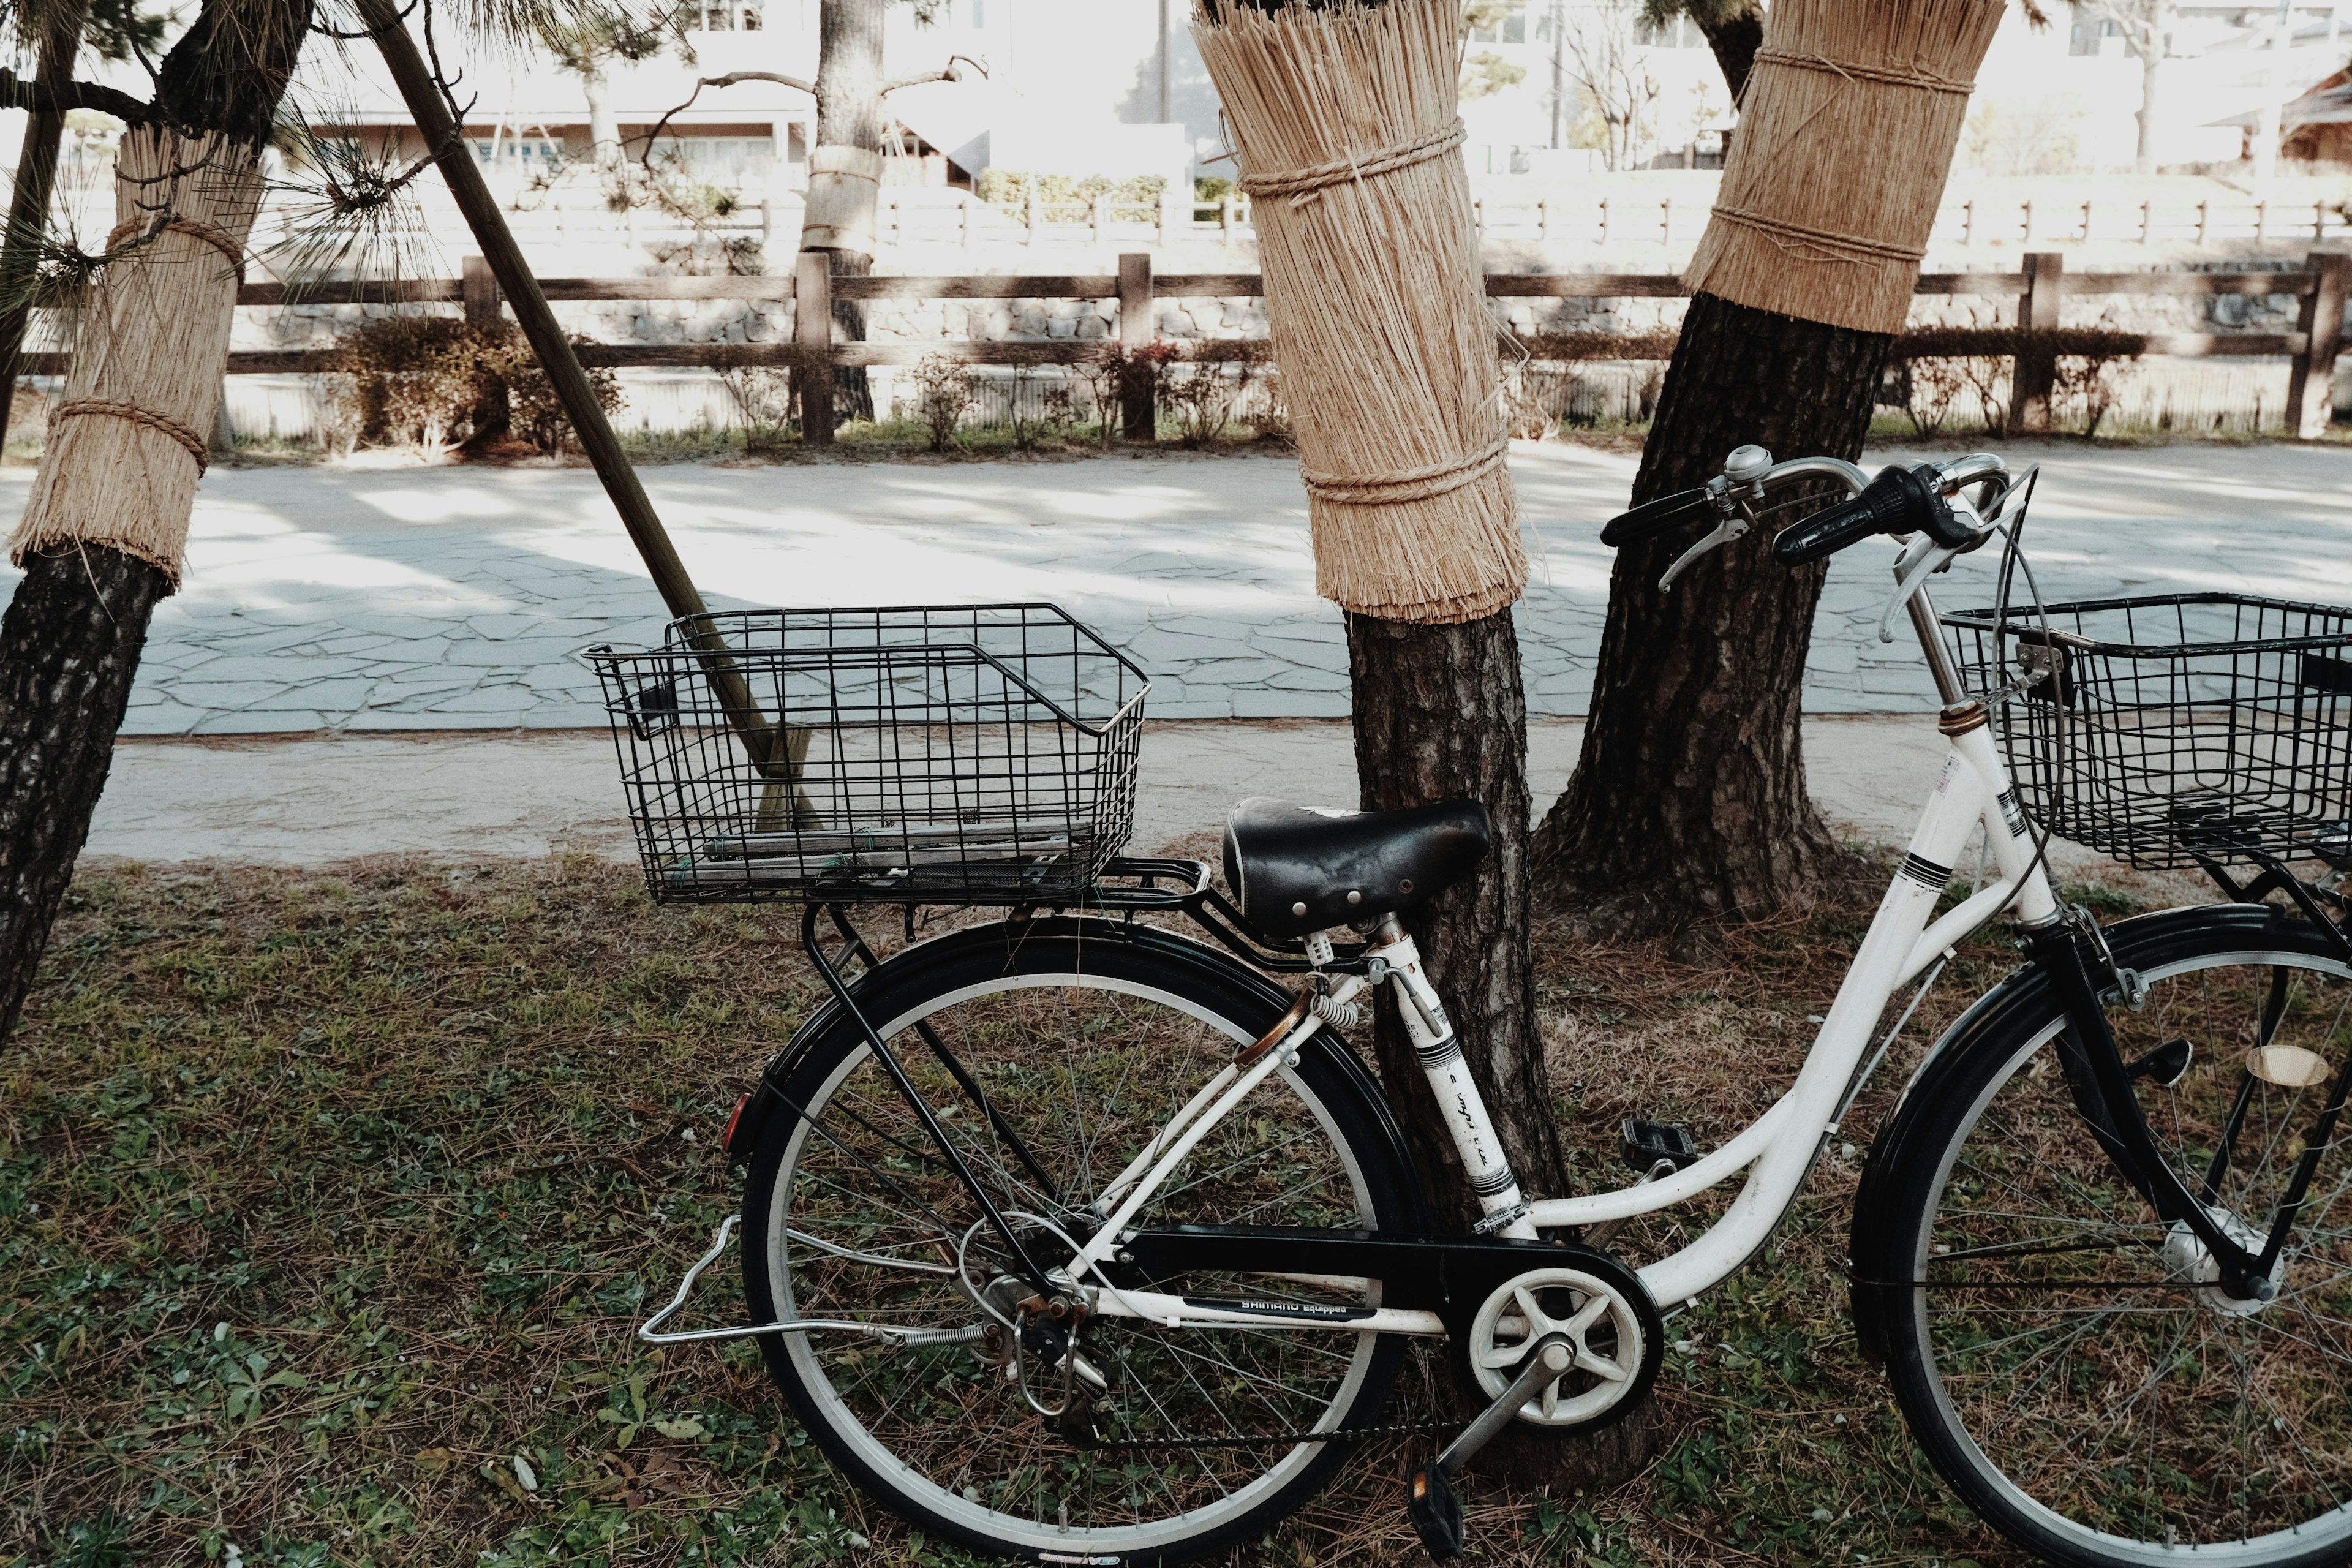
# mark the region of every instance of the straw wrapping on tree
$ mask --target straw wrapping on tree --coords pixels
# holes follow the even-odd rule
[[[2002,0],[1781,0],[1775,5],[1741,104],[1741,121],[1708,226],[1685,277],[1689,287],[1753,308],[1854,330],[1891,333],[1902,330],[1978,68],[2001,17]]]
[[[104,544],[150,563],[178,583],[194,491],[204,468],[229,341],[245,244],[262,193],[257,147],[215,135],[184,136],[160,127],[137,125],[124,133],[115,165],[119,223],[80,310],[68,380],[25,514],[11,542],[11,559],[78,544]]]
[[[1403,0],[1264,12],[1223,0],[1201,0],[1192,29],[1226,113],[1244,191],[1253,195],[1270,334],[1300,451],[1320,594],[1353,612],[1388,620],[1447,624],[1494,616],[1520,595],[1527,561],[1517,531],[1494,323],[1487,310],[1456,108],[1459,15],[1454,0]]]

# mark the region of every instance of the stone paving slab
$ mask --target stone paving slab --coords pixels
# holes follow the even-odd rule
[[[665,616],[632,549],[587,470],[419,468],[215,469],[198,495],[185,590],[159,609],[124,731],[135,735],[580,728],[602,721],[595,680],[573,655],[593,642],[657,642]],[[1347,712],[1344,641],[1338,610],[1314,596],[1304,501],[1290,459],[1147,454],[1067,461],[649,468],[646,484],[707,596],[719,607],[1052,599],[1129,651],[1155,678],[1148,711],[1162,719],[1331,718]],[[2011,460],[2046,463],[2031,538],[2045,596],[2231,588],[2295,598],[2352,602],[2352,448],[2189,446],[2134,451],[2011,446]],[[1612,563],[1597,526],[1624,503],[1636,459],[1575,447],[1522,442],[1512,452],[1534,576],[1518,613],[1532,713],[1573,716],[1586,707]],[[1814,713],[1913,711],[1928,692],[1915,647],[1874,637],[1887,585],[1885,551],[1864,546],[1834,563],[1813,637],[1805,702]],[[1948,608],[1990,599],[1990,554],[1963,562],[1937,590]],[[0,474],[0,505],[21,506],[29,474]]]
[[[162,863],[215,862],[320,867],[381,854],[416,854],[461,862],[577,851],[620,862],[636,858],[611,739],[605,731],[513,731],[487,735],[436,733],[132,740],[117,748],[111,776],[95,814],[85,858]],[[1275,795],[1311,804],[1353,805],[1358,800],[1351,733],[1344,721],[1287,720],[1270,721],[1161,721],[1146,724],[1139,758],[1137,816],[1129,849],[1216,858],[1218,833],[1232,804],[1251,795]],[[1947,752],[1931,718],[1918,714],[1814,717],[1803,726],[1809,785],[1832,824],[1854,839],[1892,846],[1906,841]],[[1529,725],[1528,784],[1538,817],[1558,795],[1578,757],[1583,726],[1576,720],[1538,720]],[[2052,850],[2062,879],[2130,879],[2096,853],[2059,843]],[[2207,896],[2192,884],[2164,890],[2172,901]]]

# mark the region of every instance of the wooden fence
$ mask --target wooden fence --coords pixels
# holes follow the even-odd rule
[[[793,275],[541,279],[547,298],[556,301],[732,300],[796,306],[793,339],[778,343],[596,344],[581,348],[583,363],[604,367],[698,367],[749,363],[799,367],[812,379],[803,406],[824,411],[809,420],[803,438],[817,445],[832,440],[829,390],[837,366],[908,366],[934,353],[975,364],[1077,364],[1098,359],[1118,344],[1153,341],[1156,299],[1257,297],[1264,288],[1259,273],[1155,274],[1149,253],[1121,255],[1117,274],[831,277],[822,254],[801,255]],[[2020,272],[1921,273],[1915,288],[1919,296],[2014,298],[2022,329],[2056,329],[2067,297],[2296,297],[2301,307],[2292,332],[2148,333],[2144,353],[2169,356],[2271,356],[2291,360],[2288,423],[2305,439],[2322,434],[2332,416],[2333,377],[2342,341],[2352,254],[2314,251],[2300,269],[2065,273],[2060,252],[2028,254]],[[834,300],[1116,299],[1118,336],[1101,340],[835,342]],[[459,304],[471,319],[495,319],[501,308],[497,286],[480,258],[468,258],[463,279],[383,282],[327,282],[293,291],[279,283],[246,283],[237,295],[242,306],[405,302]],[[1688,292],[1674,274],[1488,274],[1486,293],[1496,299],[1676,298]],[[2013,379],[2021,428],[2047,428],[2053,363],[2022,354]],[[316,373],[323,368],[325,351],[239,351],[229,355],[229,374]],[[1146,389],[1125,399],[1121,421],[1130,438],[1151,439],[1157,414]],[[31,373],[59,374],[64,355],[26,355]],[[1630,343],[1628,358],[1655,357],[1656,351]]]

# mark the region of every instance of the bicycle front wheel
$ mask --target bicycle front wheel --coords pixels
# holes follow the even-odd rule
[[[2074,1102],[2053,1047],[2064,1021],[2048,1002],[1999,1009],[1914,1086],[1882,1213],[1893,1228],[1870,1261],[1857,1219],[1858,1300],[1876,1300],[1895,1394],[1925,1451],[1963,1498],[2007,1535],[2049,1561],[2086,1565],[2212,1563],[2248,1568],[2343,1563],[2352,1552],[2352,1152],[2322,1117],[2352,1045],[2352,975],[2317,931],[2271,910],[2183,911],[2116,928],[2116,958],[2147,982],[2145,1004],[2109,1015],[2151,1131],[2188,1190],[2258,1254],[2310,1153],[2308,1194],[2287,1232],[2271,1301],[2239,1301],[2213,1286],[2220,1272],[2187,1225],[2164,1223],[2101,1151]]]
[[[1264,1532],[1320,1488],[1345,1445],[1296,1436],[1376,1421],[1402,1349],[1397,1339],[1349,1329],[1178,1328],[1099,1314],[1066,1340],[1009,1353],[1011,1338],[890,1352],[839,1333],[763,1338],[771,1372],[811,1434],[866,1492],[925,1531],[996,1554],[1051,1563],[1177,1563]],[[984,1186],[1048,1269],[1107,1218],[1105,1191],[1222,1064],[1281,1017],[1286,996],[1221,955],[1166,933],[1081,919],[975,928],[908,951],[862,984],[859,1002]],[[853,1021],[842,1017],[800,1052],[750,1163],[742,1262],[752,1320],[848,1319],[919,1329],[983,1331],[1032,1293]],[[1413,1210],[1400,1144],[1361,1067],[1319,1032],[1314,1043],[1213,1131],[1133,1223],[1408,1229]],[[1377,1306],[1376,1280],[1191,1275],[1180,1286],[1189,1296]]]

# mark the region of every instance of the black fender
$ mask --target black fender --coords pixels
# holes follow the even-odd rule
[[[1858,1342],[1865,1359],[1883,1365],[1886,1352],[1882,1310],[1892,1305],[1864,1281],[1907,1277],[1910,1261],[1895,1256],[1899,1246],[1892,1232],[1895,1177],[1915,1154],[1924,1158],[1926,1109],[1939,1104],[1962,1072],[1983,1051],[2003,1048],[2018,1031],[2048,1016],[2055,1002],[2050,978],[2038,965],[2028,964],[2006,977],[1972,1004],[1929,1048],[1872,1143],[1853,1207],[1850,1240],[1850,1290]],[[2188,907],[2137,917],[2102,929],[2118,965],[2135,968],[2156,964],[2183,936],[2221,927],[2252,939],[2273,932],[2311,933],[2309,924],[2284,910],[2266,903]]]
[[[849,985],[851,997],[864,1001],[928,963],[963,958],[971,948],[1001,952],[1009,960],[1025,943],[1065,938],[1122,946],[1213,991],[1259,1030],[1269,1028],[1293,1005],[1296,994],[1213,946],[1162,929],[1096,917],[1066,916],[1017,921],[1003,921],[963,928],[904,949]],[[770,1063],[731,1121],[724,1144],[730,1163],[742,1163],[757,1146],[769,1118],[782,1109],[782,1089],[806,1054],[845,1017],[840,999],[831,996],[801,1026]],[[1373,1074],[1335,1028],[1327,1024],[1310,1036],[1301,1050],[1319,1054],[1327,1065],[1358,1089],[1375,1115],[1375,1132],[1406,1177],[1413,1210],[1410,1226],[1416,1235],[1430,1230],[1425,1184],[1420,1178],[1401,1128]]]

